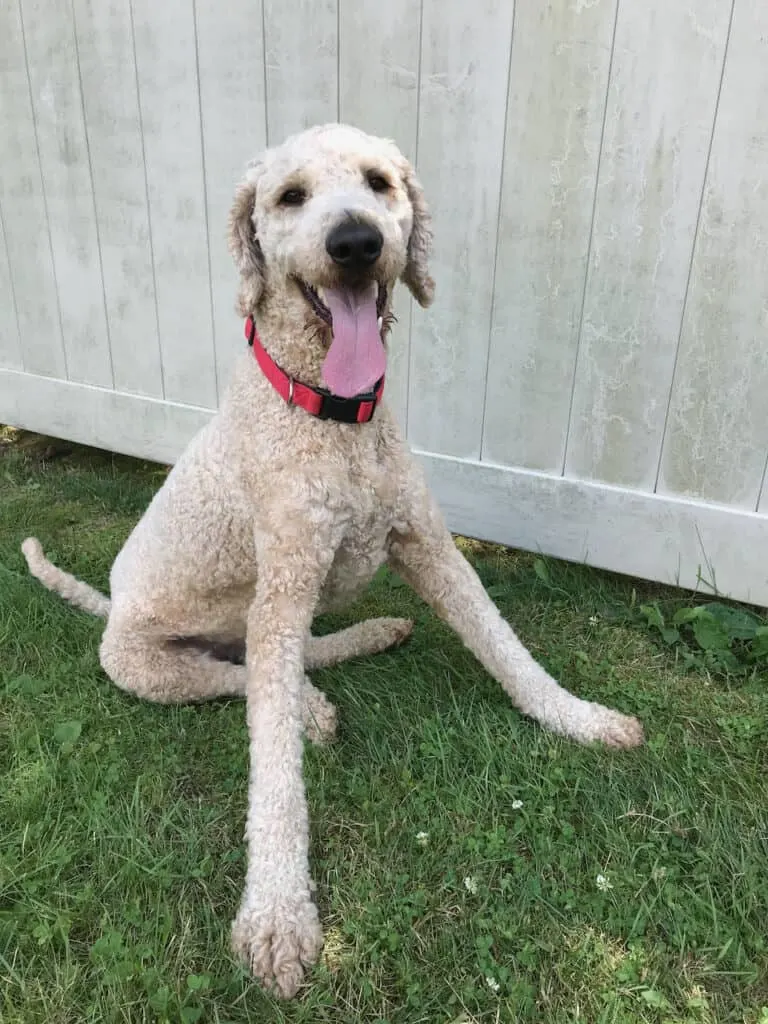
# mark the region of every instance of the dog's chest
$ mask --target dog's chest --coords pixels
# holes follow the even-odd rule
[[[337,551],[322,594],[321,607],[326,608],[343,605],[353,598],[368,584],[378,568],[387,559],[389,538],[393,528],[402,517],[395,478],[382,467],[382,473],[372,472],[369,466],[364,481],[350,486],[345,503],[344,516],[345,525],[342,541]]]

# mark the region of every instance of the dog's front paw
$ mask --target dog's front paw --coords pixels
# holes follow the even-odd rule
[[[243,959],[253,975],[260,980],[266,989],[274,994],[286,999],[295,996],[303,980],[305,969],[316,961],[322,946],[323,937],[316,906],[308,897],[264,909],[241,908],[232,926],[232,947],[234,952]]]
[[[627,716],[598,704],[590,704],[591,714],[589,721],[589,735],[585,738],[589,741],[601,742],[607,746],[615,748],[627,749],[639,746],[644,742],[644,732],[643,727],[639,720],[631,716]]]

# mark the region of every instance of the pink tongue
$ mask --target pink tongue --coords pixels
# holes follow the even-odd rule
[[[322,377],[327,388],[335,395],[347,398],[369,391],[384,374],[386,367],[386,353],[380,337],[376,304],[377,286],[374,282],[366,291],[356,292],[344,288],[326,289],[324,299],[332,315],[332,341],[322,367]]]

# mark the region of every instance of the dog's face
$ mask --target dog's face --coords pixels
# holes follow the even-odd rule
[[[326,385],[338,395],[356,394],[368,389],[383,372],[382,320],[396,280],[401,277],[422,306],[431,303],[434,287],[427,264],[431,240],[428,214],[421,189],[410,166],[394,144],[341,124],[308,129],[268,152],[252,166],[237,193],[230,220],[230,246],[242,276],[241,312],[245,315],[257,312],[262,301],[300,304],[306,319],[317,326],[316,335],[331,342],[322,370]]]

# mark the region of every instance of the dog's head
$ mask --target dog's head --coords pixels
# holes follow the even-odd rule
[[[385,360],[381,319],[385,316],[396,280],[401,278],[421,305],[427,306],[433,299],[434,285],[427,266],[431,243],[430,221],[423,193],[410,165],[394,144],[343,125],[328,125],[307,130],[272,149],[252,165],[236,193],[229,226],[230,248],[241,275],[240,306],[241,315],[255,315],[264,302],[279,302],[283,307],[298,306],[305,321],[317,329],[306,332],[327,348],[323,364],[323,380],[331,391],[346,397],[368,390],[383,373]]]

